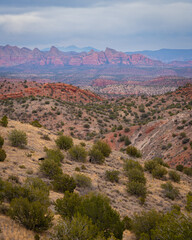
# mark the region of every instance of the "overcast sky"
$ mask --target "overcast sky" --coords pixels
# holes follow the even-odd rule
[[[163,48],[192,48],[192,0],[110,0],[17,0],[0,0],[0,45],[4,45],[8,44],[23,47],[23,46],[31,48],[37,47],[41,49],[52,45],[61,46],[76,45],[80,47],[91,46],[102,50],[108,47],[123,51],[130,51],[151,49],[151,50]]]

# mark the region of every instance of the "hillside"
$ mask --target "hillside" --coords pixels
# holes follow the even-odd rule
[[[178,188],[180,193],[179,197],[174,200],[165,197],[161,188],[161,184],[166,182],[169,178],[168,175],[160,180],[152,177],[151,173],[145,172],[145,176],[147,180],[147,197],[144,205],[141,205],[138,198],[126,192],[126,186],[127,178],[123,169],[124,159],[128,158],[127,154],[112,149],[111,156],[107,157],[104,164],[100,165],[88,162],[78,162],[71,160],[68,152],[62,151],[65,157],[61,165],[62,171],[72,176],[79,171],[83,174],[91,178],[91,187],[87,188],[77,187],[75,191],[83,195],[90,191],[97,191],[109,197],[113,208],[117,210],[120,213],[121,217],[127,216],[131,217],[135,212],[139,212],[143,210],[148,210],[155,209],[158,211],[167,211],[171,209],[174,203],[175,204],[179,205],[183,211],[185,211],[186,199],[186,195],[191,190],[192,178],[182,173],[178,173],[181,177],[180,183],[172,183]],[[20,183],[23,183],[26,177],[39,177],[50,184],[50,180],[49,180],[43,176],[39,169],[40,158],[45,157],[45,147],[53,150],[56,146],[54,141],[58,136],[55,132],[51,132],[47,129],[34,127],[28,124],[21,123],[17,121],[9,120],[7,128],[0,126],[0,134],[4,137],[5,141],[3,148],[6,151],[7,157],[4,162],[0,162],[1,176],[3,180],[10,178],[14,179],[13,176],[17,177]],[[22,236],[25,239],[33,239],[34,233],[31,231],[27,233],[25,229],[12,222],[9,218],[0,215],[1,222],[0,225],[2,231],[1,236],[7,239],[18,239],[18,236]],[[10,146],[8,135],[13,129],[22,130],[27,134],[28,143],[26,147],[22,149]],[[120,173],[118,183],[112,183],[106,180],[105,175],[106,170],[118,170]],[[51,189],[49,197],[52,201],[62,197],[63,193],[57,193],[52,190]],[[84,141],[86,150],[90,149],[92,145],[92,142]],[[128,239],[134,239],[134,235],[125,232],[123,240],[126,240],[128,235],[132,237]],[[46,240],[49,235],[49,230],[41,237]],[[79,144],[83,140],[73,139],[74,144]],[[139,157],[138,161],[143,165],[145,160]],[[45,140],[42,136],[49,135],[50,140]],[[12,233],[6,229],[10,227],[11,224]],[[51,210],[54,211],[54,207],[51,203]],[[26,238],[26,234],[28,234],[28,238]],[[144,154],[146,153],[142,150]]]
[[[42,84],[42,83],[22,81],[18,82],[13,80],[9,82],[5,79],[4,81],[3,77],[1,80],[0,78],[0,98],[1,100],[10,99],[20,98],[32,96],[42,96],[47,97],[51,96],[52,98],[57,99],[64,101],[75,102],[80,102],[85,103],[95,101],[100,101],[103,99],[90,91],[80,89],[80,88],[70,85],[62,83],[46,83]]]

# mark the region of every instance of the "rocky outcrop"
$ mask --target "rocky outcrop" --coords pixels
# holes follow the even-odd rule
[[[141,66],[160,66],[164,65],[160,61],[152,60],[140,54],[135,54],[131,55],[108,48],[107,47],[105,51],[97,52],[93,50],[87,53],[86,52],[78,53],[66,53],[59,51],[56,47],[52,46],[49,52],[42,52],[38,49],[31,50],[27,48],[22,48],[14,47],[7,45],[0,47],[0,66],[5,67],[15,66],[25,64],[37,65],[42,66],[47,66],[51,65],[56,66],[85,66],[116,65]]]
[[[19,98],[31,96],[47,96],[56,99],[58,99],[71,102],[81,102],[86,103],[94,101],[100,101],[103,99],[102,98],[95,94],[87,90],[84,90],[74,86],[62,83],[44,83],[46,84],[28,82],[24,84],[21,82],[16,82],[10,86],[12,86],[12,88],[6,89],[1,89],[0,94],[0,100],[3,100],[13,98]]]

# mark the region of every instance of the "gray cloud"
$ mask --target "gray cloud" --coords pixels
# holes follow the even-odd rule
[[[18,8],[8,7],[1,8],[0,15],[0,24],[1,44],[5,44],[33,46],[46,46],[54,44],[61,45],[67,45],[76,44],[81,46],[92,45],[99,48],[112,47],[122,50],[152,49],[165,47],[188,48],[192,48],[192,3],[189,1],[152,1],[121,1],[109,1],[101,1],[94,1],[95,6],[87,4],[93,1],[79,1],[77,0],[72,3],[77,7],[28,7],[23,7]],[[78,2],[83,5],[78,7]],[[17,2],[22,5],[23,1]],[[70,1],[63,1],[63,4]],[[54,1],[58,3],[62,1]]]

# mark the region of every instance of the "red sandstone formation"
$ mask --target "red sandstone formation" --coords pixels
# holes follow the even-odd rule
[[[32,96],[45,96],[66,101],[75,102],[81,102],[85,103],[95,101],[100,101],[103,99],[102,98],[95,94],[87,90],[83,90],[77,87],[70,85],[62,83],[46,83],[44,84],[31,82],[27,82],[26,81],[25,86],[23,82],[15,82],[12,86],[12,88],[8,89],[2,88],[0,92],[0,99],[2,100],[12,98],[18,98]]]
[[[86,54],[85,52],[79,53],[65,53],[60,51],[55,47],[51,47],[50,51],[46,52],[42,52],[38,49],[31,50],[26,48],[22,48],[14,47],[8,45],[6,46],[0,46],[0,66],[5,67],[15,66],[25,64],[38,65],[42,66],[46,65],[61,66],[78,66],[85,65],[90,66],[88,65],[95,66],[108,64],[106,65],[119,65],[142,66],[164,66],[160,61],[152,60],[140,54],[135,54],[131,55],[108,48],[104,51],[96,52],[92,50]]]

